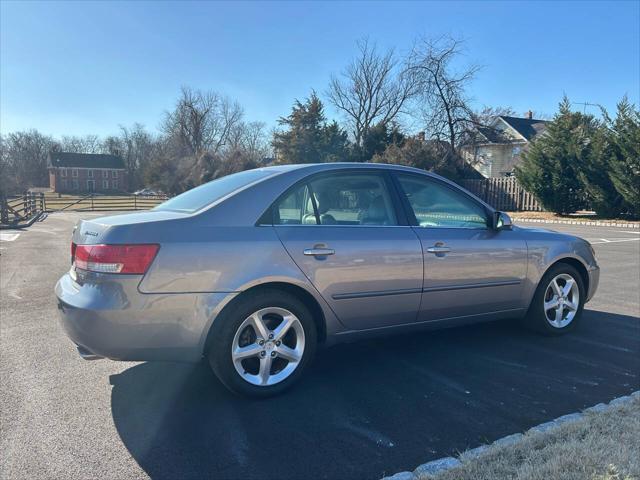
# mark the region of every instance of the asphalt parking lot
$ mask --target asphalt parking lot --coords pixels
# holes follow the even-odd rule
[[[522,330],[512,322],[502,322],[367,341],[323,350],[297,388],[282,396],[264,401],[244,400],[228,393],[203,364],[83,362],[58,326],[53,284],[68,267],[70,234],[76,219],[96,214],[58,213],[24,231],[3,231],[0,235],[0,288],[1,404],[0,479],[37,478],[218,478],[370,478],[412,469],[422,462],[451,454],[639,389],[640,379],[640,229],[551,225],[546,228],[577,234],[593,242],[602,271],[599,293],[587,306],[581,327],[570,335],[558,338],[541,337]]]

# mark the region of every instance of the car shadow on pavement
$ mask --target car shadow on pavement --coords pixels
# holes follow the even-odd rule
[[[321,350],[301,382],[285,394],[266,400],[246,399],[229,393],[204,364],[142,363],[112,377],[112,414],[119,435],[135,460],[151,478],[374,478],[417,467],[420,463],[457,452],[638,389],[640,365],[640,322],[634,317],[586,310],[583,324],[572,334],[561,337],[541,337],[521,329],[513,322],[499,322],[364,341]]]

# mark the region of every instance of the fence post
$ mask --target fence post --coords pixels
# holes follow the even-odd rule
[[[8,224],[8,214],[7,201],[6,197],[4,195],[0,196],[0,223],[4,224]]]
[[[137,210],[137,195],[134,195],[134,210]]]
[[[94,195],[93,191],[90,195],[91,205],[91,211],[94,211]]]

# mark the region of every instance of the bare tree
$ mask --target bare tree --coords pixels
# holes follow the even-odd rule
[[[205,152],[216,153],[227,143],[231,130],[242,120],[243,110],[237,103],[212,91],[205,92],[187,87],[182,87],[181,94],[173,111],[166,113],[161,129],[167,136],[177,141],[182,150],[182,155],[199,156]]]
[[[0,144],[0,170],[2,174],[0,178],[0,192],[4,194],[21,192],[31,187],[43,187],[48,185],[47,161],[49,152],[56,146],[53,139],[40,133],[36,130],[14,132],[2,137]]]
[[[227,150],[244,152],[248,157],[258,161],[269,155],[269,142],[267,136],[266,125],[262,122],[240,122],[230,131],[228,146]]]
[[[451,154],[455,154],[461,135],[473,125],[477,119],[470,105],[470,99],[467,95],[466,89],[480,68],[476,65],[470,65],[459,70],[454,70],[453,63],[462,54],[463,40],[445,36],[434,39],[423,39],[416,43],[409,57],[407,71],[411,76],[419,93],[419,105],[418,109],[423,121],[425,129],[431,138],[442,141],[446,141],[449,145]]]
[[[97,135],[93,135],[89,134],[84,136],[63,136],[59,144],[60,151],[75,153],[86,153],[91,154],[100,153],[102,149],[102,143]]]
[[[362,148],[365,137],[371,128],[375,125],[387,126],[402,112],[408,101],[415,94],[414,84],[395,58],[393,50],[389,50],[383,53],[379,52],[375,44],[371,44],[366,40],[360,40],[358,44],[358,54],[342,74],[340,78],[334,76],[331,80],[327,95],[331,103],[345,114],[348,120],[349,127],[357,147]]]

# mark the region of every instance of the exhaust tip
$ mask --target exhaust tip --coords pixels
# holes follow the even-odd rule
[[[105,358],[95,354],[84,347],[77,345],[76,345],[78,353],[84,360],[92,361],[93,360],[99,360]]]

